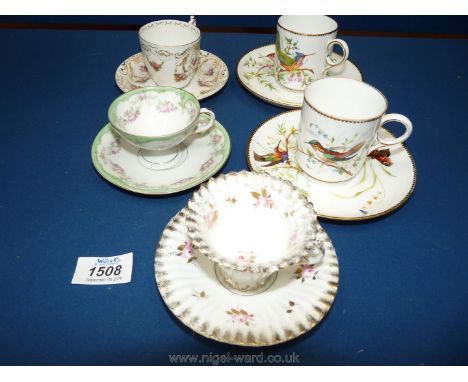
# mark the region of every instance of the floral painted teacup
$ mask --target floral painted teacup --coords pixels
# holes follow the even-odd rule
[[[132,145],[148,150],[165,150],[174,147],[186,139],[189,135],[208,131],[213,125],[215,121],[215,115],[211,110],[204,108],[200,109],[199,103],[195,96],[183,90],[170,87],[146,87],[128,92],[115,99],[110,106],[108,113],[109,120],[114,130]]]
[[[196,192],[188,203],[186,222],[191,240],[194,247],[213,261],[221,282],[238,291],[247,292],[262,289],[267,281],[279,269],[291,266],[305,259],[311,264],[319,263],[323,256],[323,243],[316,240],[318,224],[313,206],[290,182],[275,178],[267,174],[242,171],[219,176],[205,184]]]
[[[190,83],[196,71],[199,61],[201,32],[196,26],[195,18],[192,16],[189,22],[185,22],[174,20],[162,20],[149,23],[140,28],[139,33],[140,44],[145,64],[151,77],[155,83],[161,86],[170,86],[178,88],[184,88]]]
[[[344,40],[336,39],[338,24],[332,19],[326,16],[314,16],[304,15],[298,16],[286,15],[279,18],[277,24],[275,60],[275,77],[281,85],[291,90],[301,91],[314,80],[319,79],[326,75],[329,69],[345,63],[349,54],[349,48]],[[343,52],[341,59],[334,61],[331,56],[334,45],[339,45]]]

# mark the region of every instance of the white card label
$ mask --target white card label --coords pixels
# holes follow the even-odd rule
[[[77,263],[74,275],[71,283],[74,284],[97,285],[102,285],[128,283],[131,281],[132,268],[133,264],[133,253],[128,253],[123,255],[110,257],[79,257]]]

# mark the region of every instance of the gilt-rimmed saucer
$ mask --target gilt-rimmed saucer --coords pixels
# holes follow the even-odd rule
[[[406,202],[414,190],[416,179],[416,169],[414,161],[407,147],[403,144],[399,144],[388,147],[375,147],[377,151],[373,151],[374,155],[369,154],[361,171],[353,178],[345,182],[329,183],[316,180],[304,173],[295,160],[297,136],[299,125],[301,109],[281,113],[261,124],[252,134],[247,144],[247,161],[251,170],[265,172],[277,177],[291,181],[295,186],[302,190],[312,203],[319,217],[336,220],[364,220],[371,219],[391,213]],[[393,137],[387,129],[378,133],[383,137]]]
[[[225,163],[230,153],[231,145],[228,133],[217,120],[214,126],[206,133],[202,135],[193,135],[175,148],[162,151],[149,151],[140,149],[129,144],[114,132],[109,123],[97,135],[92,146],[92,160],[95,168],[105,179],[117,186],[127,190],[142,194],[158,195],[176,193],[196,186],[215,174]]]
[[[324,242],[325,253],[322,262],[318,265],[299,264],[279,271],[276,278],[268,289],[256,295],[245,295],[234,293],[223,286],[217,278],[214,265],[207,257],[199,253],[191,246],[185,221],[186,211],[182,209],[169,223],[164,230],[157,249],[155,259],[155,270],[157,286],[164,301],[173,314],[189,328],[201,335],[225,343],[247,346],[268,346],[288,341],[307,332],[320,322],[329,310],[336,296],[339,278],[339,267],[334,247],[324,230],[319,226],[317,238]]]
[[[304,92],[287,89],[278,83],[274,76],[274,59],[275,45],[271,44],[254,49],[245,54],[239,61],[237,67],[237,76],[240,82],[249,92],[268,103],[285,108],[301,108],[304,96]],[[357,66],[348,59],[345,64],[338,67],[330,69],[328,76],[356,79],[362,82],[363,76]],[[334,52],[331,59],[338,59],[340,56]]]
[[[198,100],[202,100],[220,91],[228,81],[229,73],[227,66],[220,58],[213,54],[206,51],[200,50],[200,64],[193,79],[184,89],[194,95]],[[115,76],[117,85],[124,93],[141,87],[156,86],[155,82],[151,79],[144,63],[142,53],[140,52],[131,56],[121,63],[117,69]]]

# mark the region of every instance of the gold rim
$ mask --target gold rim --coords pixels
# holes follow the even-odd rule
[[[302,107],[302,104],[291,103],[287,102],[276,101],[275,99],[265,97],[256,92],[247,85],[241,78],[239,74],[239,70],[241,61],[249,54],[257,50],[269,47],[274,47],[274,44],[267,44],[247,51],[241,57],[238,61],[236,68],[236,76],[243,88],[256,97],[266,102],[275,106],[284,107],[282,108],[298,109]],[[358,71],[361,78],[361,82],[364,82],[364,77],[361,70],[357,64],[352,61],[348,59],[348,60]],[[342,57],[341,55],[338,56]]]
[[[317,235],[320,227],[317,220],[317,214],[312,203],[301,192],[292,182],[271,175],[265,172],[250,172],[243,170],[239,172],[230,172],[226,174],[222,174],[215,178],[210,178],[208,182],[202,184],[198,190],[194,192],[185,209],[186,213],[186,223],[188,234],[194,247],[213,262],[234,270],[256,273],[265,272],[272,272],[292,266],[298,263],[309,254],[311,249],[309,246],[313,240],[315,246],[317,239]],[[264,177],[274,182],[277,181],[285,187],[296,193],[300,201],[304,203],[302,207],[307,208],[312,214],[313,220],[307,229],[306,234],[314,237],[306,240],[303,247],[295,254],[288,257],[284,257],[273,262],[250,265],[246,267],[239,267],[236,262],[219,256],[206,242],[200,234],[195,216],[199,214],[195,209],[199,207],[192,207],[202,204],[198,198],[202,198],[201,193],[208,190],[209,186],[214,184],[220,180],[224,180],[235,177],[246,177],[250,174],[257,174],[257,176]]]
[[[370,215],[355,217],[345,217],[322,214],[317,211],[317,216],[322,219],[325,219],[337,221],[356,221],[373,220],[390,214],[398,209],[406,203],[413,193],[416,185],[417,174],[416,165],[414,159],[406,145],[403,143],[400,144],[406,152],[410,160],[413,172],[413,182],[407,194],[403,197],[401,201],[389,209]],[[251,171],[255,171],[249,156],[249,151],[253,138],[257,131],[261,129],[266,124],[274,119],[287,113],[298,112],[298,110],[288,110],[290,111],[283,112],[267,119],[263,122],[251,133],[246,146],[246,157],[248,166]],[[384,127],[380,127],[384,130],[394,137],[393,133],[392,133]]]
[[[149,45],[156,47],[178,48],[196,44],[200,42],[201,38],[201,32],[199,28],[187,22],[176,20],[157,20],[151,22],[144,25],[138,30],[138,34],[139,38]],[[183,44],[175,45],[159,44],[151,42],[142,37],[143,28],[148,27],[151,25],[162,24],[165,22],[170,22],[174,23],[178,25],[184,24],[188,27],[198,32],[198,37],[191,42]]]
[[[341,122],[356,123],[360,124],[374,121],[382,117],[386,112],[388,108],[388,101],[384,94],[378,89],[370,84],[352,79],[346,78],[334,78],[337,79],[354,81],[363,85],[371,88],[378,92],[381,95],[385,102],[385,110],[378,116],[367,119],[348,119],[336,117],[326,113],[320,110],[314,106],[309,102],[304,93],[304,102],[311,108],[319,114],[330,119]],[[325,80],[329,78],[324,78],[317,80],[313,83]]]
[[[301,336],[310,331],[321,322],[330,310],[336,298],[338,292],[339,282],[339,264],[335,249],[327,233],[320,226],[318,234],[325,234],[324,244],[327,243],[327,249],[333,251],[329,261],[329,267],[337,269],[330,275],[336,278],[336,281],[327,281],[328,289],[326,292],[328,299],[320,297],[319,301],[324,304],[324,308],[314,305],[313,310],[321,315],[316,320],[311,313],[307,313],[307,327],[301,325],[297,334],[289,334],[285,339],[273,341],[258,342],[254,339],[247,342],[239,340],[235,340],[236,336],[234,336],[234,340],[227,340],[221,336],[210,334],[206,331],[195,328],[192,322],[187,317],[188,313],[188,309],[178,314],[175,313],[175,309],[180,303],[169,304],[166,299],[171,295],[168,287],[172,284],[166,277],[168,272],[158,269],[162,264],[158,257],[164,246],[168,233],[176,230],[174,225],[187,215],[185,207],[173,217],[164,229],[162,233],[155,253],[154,268],[156,284],[164,303],[171,313],[181,321],[188,328],[198,334],[206,338],[220,342],[235,345],[254,347],[271,346],[287,342]],[[220,283],[219,288],[225,288]]]
[[[385,113],[385,112],[378,116],[370,119],[362,120],[350,120],[336,117],[325,113],[321,111],[315,107],[308,101],[306,97],[304,97],[304,102],[312,109],[319,114],[327,118],[340,122],[350,123],[361,124],[374,121],[382,117]]]
[[[335,29],[329,32],[327,32],[316,34],[312,34],[297,32],[287,28],[280,24],[279,20],[281,17],[279,18],[277,22],[277,26],[290,33],[297,35],[306,36],[317,37],[324,36],[335,33],[338,31],[338,25],[336,21],[331,18],[327,16],[323,16],[331,20],[337,25]]]

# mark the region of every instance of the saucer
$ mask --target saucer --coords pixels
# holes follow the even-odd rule
[[[250,92],[254,95],[263,100],[274,105],[287,108],[302,108],[304,93],[300,91],[289,90],[278,83],[274,76],[274,59],[275,45],[271,44],[251,50],[240,59],[237,66],[237,76],[241,84]],[[363,77],[357,66],[348,59],[345,64],[329,70],[329,75],[335,77],[340,77],[354,79],[362,81]],[[332,60],[340,58],[340,54],[332,53]]]
[[[92,147],[92,158],[93,164],[97,171],[107,180],[118,187],[141,194],[159,195],[179,192],[198,185],[215,174],[224,164],[229,156],[231,145],[228,133],[217,120],[214,126],[206,133],[202,135],[193,135],[174,148],[162,151],[151,151],[140,149],[129,144],[114,132],[109,123],[97,134]]]
[[[228,81],[229,73],[227,66],[220,58],[211,53],[201,50],[200,53],[200,65],[193,79],[184,89],[192,94],[199,100],[204,99],[220,91]],[[126,59],[117,69],[115,76],[117,86],[125,93],[134,89],[151,86],[157,86],[155,82],[151,79],[144,63],[142,53],[140,52]]]
[[[280,270],[268,289],[258,294],[245,296],[229,290],[218,280],[214,265],[209,259],[192,248],[185,222],[187,214],[185,208],[171,220],[164,230],[157,249],[155,259],[155,270],[157,286],[164,301],[173,314],[188,327],[202,336],[226,343],[245,346],[268,346],[291,340],[310,330],[321,321],[332,305],[337,292],[339,276],[338,260],[332,243],[322,228],[318,225],[318,239],[324,241],[325,254],[320,265],[297,264],[288,268]]]
[[[347,181],[336,183],[329,183],[316,180],[304,173],[295,160],[297,132],[299,125],[301,110],[294,110],[279,114],[266,121],[253,132],[247,144],[247,161],[251,170],[261,172],[265,171],[271,175],[290,181],[304,193],[313,204],[318,216],[324,218],[336,220],[366,220],[389,214],[404,204],[413,192],[416,180],[416,170],[414,161],[407,147],[403,144],[389,146],[390,156],[379,158],[368,156],[362,170],[353,178]],[[263,161],[265,155],[275,152],[275,147],[282,155],[281,161],[272,165],[271,162]],[[388,130],[383,129],[379,133],[383,138],[394,137]]]

